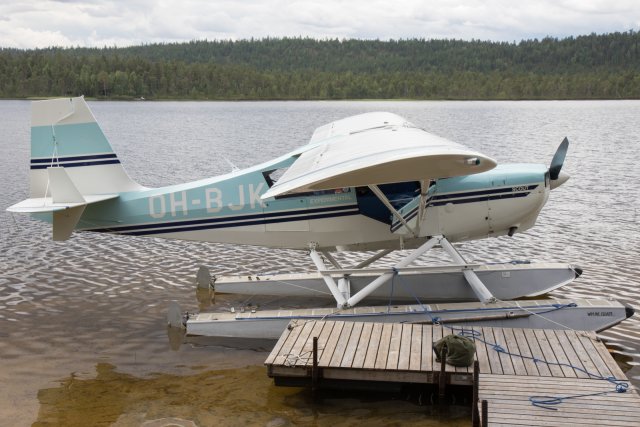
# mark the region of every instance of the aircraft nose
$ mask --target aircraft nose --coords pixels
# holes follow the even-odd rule
[[[567,181],[570,177],[570,175],[562,171],[560,171],[560,172],[557,179],[553,180],[550,181],[550,187],[552,190],[558,187]]]

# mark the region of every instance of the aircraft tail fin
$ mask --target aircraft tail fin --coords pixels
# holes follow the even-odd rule
[[[81,195],[108,194],[145,189],[129,177],[95,119],[83,97],[75,97],[36,101],[32,103],[31,147],[30,172],[30,197],[49,197],[49,178],[48,167],[64,167],[71,181]]]
[[[11,212],[38,214],[40,218],[53,223],[53,240],[66,240],[71,234],[81,217],[87,205],[119,197],[119,193],[146,189],[129,177],[95,119],[83,97],[75,97],[32,102],[31,150],[30,167],[30,197],[6,209]]]

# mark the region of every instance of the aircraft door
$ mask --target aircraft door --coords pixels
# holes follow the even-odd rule
[[[436,184],[436,190],[430,204],[429,210],[433,209],[437,210],[439,233],[451,240],[464,240],[485,237],[490,233],[489,218],[489,206],[486,194],[481,190],[472,189],[465,190],[464,185],[460,184],[459,180],[451,179],[442,186],[440,182]]]

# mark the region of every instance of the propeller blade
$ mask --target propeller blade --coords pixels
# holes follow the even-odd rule
[[[569,144],[568,138],[565,137],[563,141],[562,141],[552,159],[551,164],[549,168],[549,176],[551,180],[557,180],[560,174],[567,152]]]

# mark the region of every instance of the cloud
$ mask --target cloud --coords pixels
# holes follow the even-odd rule
[[[547,0],[514,2],[510,0],[441,0],[437,2],[422,0],[401,0],[394,2],[386,0],[232,0],[185,0],[178,2],[167,0],[31,0],[15,1],[0,5],[0,46],[26,48],[57,46],[125,46],[143,43],[188,41],[198,39],[232,39],[293,36],[305,36],[319,38],[354,38],[381,39],[418,38],[445,38],[511,41],[549,36],[560,37],[584,34],[640,29],[640,3],[634,0]]]

